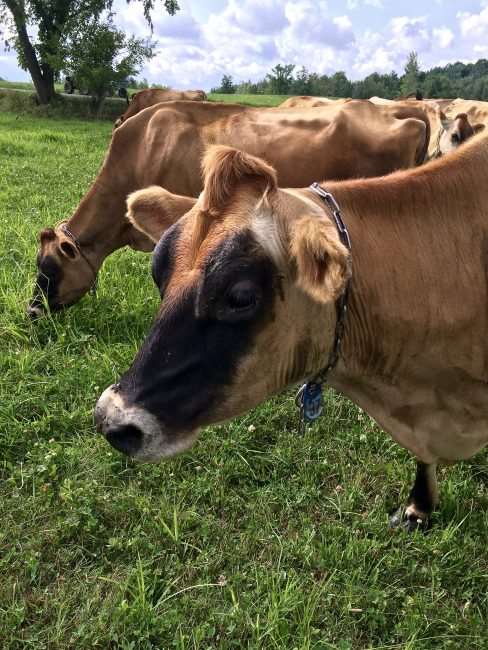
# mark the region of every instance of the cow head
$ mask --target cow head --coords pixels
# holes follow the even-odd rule
[[[458,148],[463,143],[477,133],[481,132],[485,128],[484,124],[478,124],[472,125],[466,113],[460,113],[451,121],[445,121],[443,124],[444,130],[440,138],[439,149],[441,155],[444,155]]]
[[[32,318],[36,318],[42,315],[46,306],[52,310],[57,310],[70,305],[78,300],[94,285],[96,278],[96,269],[94,265],[80,249],[76,241],[64,231],[61,224],[54,229],[48,228],[41,231],[40,236],[40,249],[37,256],[37,265],[38,273],[33,298],[28,308],[28,315]]]
[[[202,426],[223,421],[249,410],[273,394],[325,366],[334,339],[335,301],[343,290],[350,271],[349,251],[340,243],[336,228],[320,201],[310,190],[278,190],[275,171],[262,160],[227,147],[212,147],[204,159],[204,191],[192,209],[177,222],[168,211],[163,211],[158,234],[163,234],[153,254],[153,278],[163,299],[153,326],[129,370],[100,397],[94,414],[97,425],[114,447],[139,460],[155,460],[173,455],[191,446]],[[157,217],[147,206],[158,203],[149,195],[147,203],[141,190],[130,207],[131,219],[155,238]]]

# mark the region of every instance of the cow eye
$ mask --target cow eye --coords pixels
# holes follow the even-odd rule
[[[219,317],[228,320],[238,320],[251,318],[254,314],[261,300],[261,290],[252,282],[246,280],[240,281],[230,287],[226,293],[223,307],[219,312]]]
[[[257,301],[257,295],[251,283],[247,282],[240,282],[232,287],[227,296],[227,302],[229,307],[234,310],[245,310],[254,307]]]
[[[460,141],[460,138],[458,134],[456,133],[452,133],[451,138],[452,142],[457,143]]]

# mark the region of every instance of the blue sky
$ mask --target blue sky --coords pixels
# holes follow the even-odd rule
[[[293,63],[317,72],[329,74],[344,69],[350,78],[359,79],[372,72],[402,71],[408,52],[417,50],[423,69],[459,60],[467,62],[488,56],[488,0],[206,0],[180,0],[181,11],[173,18],[163,13],[154,14],[156,55],[140,73],[150,81],[178,87],[208,88],[218,84],[223,74],[231,74],[236,81],[261,79],[277,63]],[[125,31],[141,36],[150,35],[138,2],[127,4],[124,0],[115,0],[116,21]],[[0,76],[12,80],[25,80],[29,76],[18,68],[14,53],[0,52]]]

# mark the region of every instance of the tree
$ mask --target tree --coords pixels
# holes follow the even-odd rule
[[[126,81],[129,76],[137,73],[144,60],[152,56],[152,47],[142,39],[128,38],[123,31],[117,30],[110,15],[103,23],[94,18],[84,25],[82,29],[71,35],[64,52],[65,63],[62,70],[76,81],[76,85],[85,89],[92,95],[95,110],[100,109],[106,96],[120,83]]]
[[[6,40],[7,48],[14,47],[18,55],[19,65],[30,72],[40,103],[49,103],[55,96],[54,82],[63,66],[64,41],[72,34],[82,31],[83,27],[100,18],[103,13],[111,10],[114,0],[0,0],[0,25],[14,33],[14,37]],[[142,2],[146,20],[152,29],[151,13],[153,12],[156,0],[131,0]],[[162,0],[166,11],[172,16],[180,9],[177,0]]]
[[[267,76],[266,78],[270,86],[270,90],[272,94],[288,94],[293,81],[293,71],[295,67],[293,64],[281,65],[283,64],[277,64]]]
[[[405,69],[404,75],[401,81],[401,93],[405,96],[416,92],[418,88],[419,82],[420,69],[417,52],[411,51],[409,55]]]
[[[352,93],[352,85],[343,71],[337,71],[330,79],[330,95],[341,98],[350,97]]]
[[[218,93],[228,94],[232,94],[236,92],[236,86],[234,85],[232,76],[228,75],[224,75],[222,78],[220,87],[214,91]]]
[[[311,95],[311,84],[310,75],[307,69],[303,65],[300,70],[296,74],[294,82],[293,80],[292,89],[293,93],[297,95]]]

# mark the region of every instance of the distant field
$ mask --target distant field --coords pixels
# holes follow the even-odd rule
[[[91,414],[98,395],[129,365],[149,326],[160,300],[149,274],[150,256],[125,250],[110,257],[101,272],[98,296],[34,325],[23,314],[33,285],[38,230],[70,215],[98,170],[111,136],[111,123],[33,118],[0,112],[0,648],[7,650],[45,649],[202,650],[245,648],[254,650],[487,649],[488,606],[488,465],[486,452],[468,462],[440,470],[442,504],[429,534],[390,533],[386,513],[407,497],[414,473],[414,461],[349,401],[329,392],[326,415],[300,439],[293,391],[280,396],[231,423],[206,429],[194,449],[177,459],[157,465],[137,465],[115,452],[94,430]]]
[[[277,106],[289,97],[286,95],[246,95],[209,93],[208,97],[210,101],[238,103],[249,105],[262,106]],[[34,90],[32,83],[26,82],[16,82],[0,81],[0,88],[16,90]],[[56,84],[56,91],[63,92],[63,84]],[[129,87],[128,91],[131,95],[138,91]]]
[[[210,93],[208,98],[212,101],[227,102],[258,106],[276,106],[280,104],[288,98],[288,95],[252,95],[230,94],[226,94]]]

